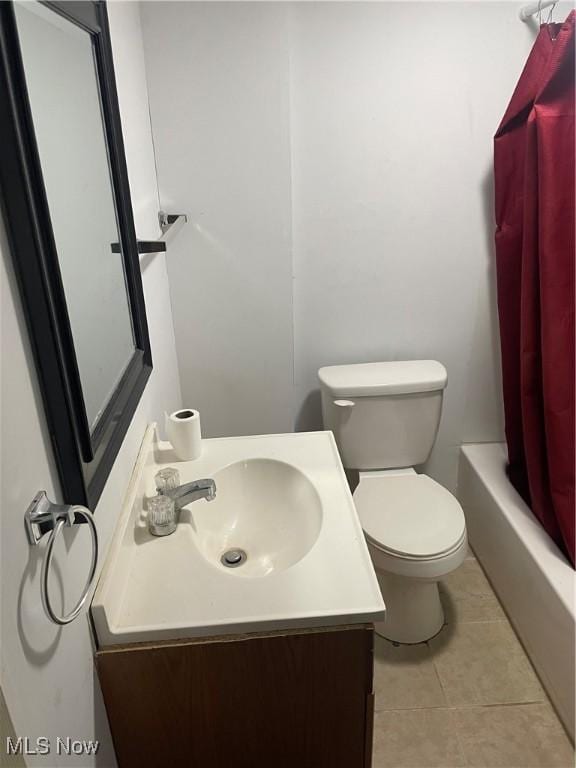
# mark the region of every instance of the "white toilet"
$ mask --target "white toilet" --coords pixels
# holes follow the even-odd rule
[[[376,633],[399,643],[422,643],[438,633],[444,624],[444,615],[438,591],[438,580],[459,566],[466,556],[467,540],[464,513],[452,494],[428,476],[416,473],[413,467],[426,462],[434,444],[440,420],[443,394],[447,379],[446,369],[437,361],[402,361],[344,365],[324,367],[318,373],[321,386],[324,426],[334,432],[344,467],[359,470],[360,481],[353,495],[386,606],[386,620],[376,624]]]

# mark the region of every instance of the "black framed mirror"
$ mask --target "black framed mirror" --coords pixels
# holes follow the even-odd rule
[[[0,2],[0,187],[5,223],[33,349],[64,501],[95,508],[153,366],[152,362],[115,81],[106,2],[44,2]]]

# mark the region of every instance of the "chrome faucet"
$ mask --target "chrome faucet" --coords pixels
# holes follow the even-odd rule
[[[201,479],[192,482],[186,483],[172,489],[158,489],[158,494],[169,496],[173,501],[178,512],[185,506],[190,503],[203,498],[210,502],[216,498],[216,485],[214,479]]]

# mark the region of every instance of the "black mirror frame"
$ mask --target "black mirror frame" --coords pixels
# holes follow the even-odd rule
[[[135,343],[135,352],[124,374],[92,433],[89,427],[42,173],[29,102],[13,3],[0,0],[0,178],[0,184],[6,229],[38,374],[64,502],[95,508],[152,370],[152,363],[142,283],[115,79],[106,2],[63,1],[41,3],[83,29],[92,37],[110,165]]]

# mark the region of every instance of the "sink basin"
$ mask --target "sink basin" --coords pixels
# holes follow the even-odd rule
[[[265,632],[382,621],[385,615],[382,597],[332,433],[318,432],[203,439],[201,456],[192,461],[178,462],[169,443],[158,440],[153,424],[148,428],[92,603],[91,610],[100,646]],[[217,488],[215,501],[200,499],[183,508],[179,525],[171,535],[156,538],[148,530],[147,499],[156,494],[155,473],[168,466],[177,467],[182,484],[203,478],[214,478]]]
[[[308,553],[318,538],[322,523],[322,505],[317,491],[305,474],[293,466],[281,461],[270,459],[250,459],[233,463],[213,474],[217,489],[216,500],[200,504],[195,502],[183,510],[183,523],[189,514],[194,541],[200,552],[210,563],[234,576],[247,577],[261,577],[292,566]],[[223,557],[231,551],[235,561],[237,552],[242,553],[239,564],[232,562],[227,566]]]

